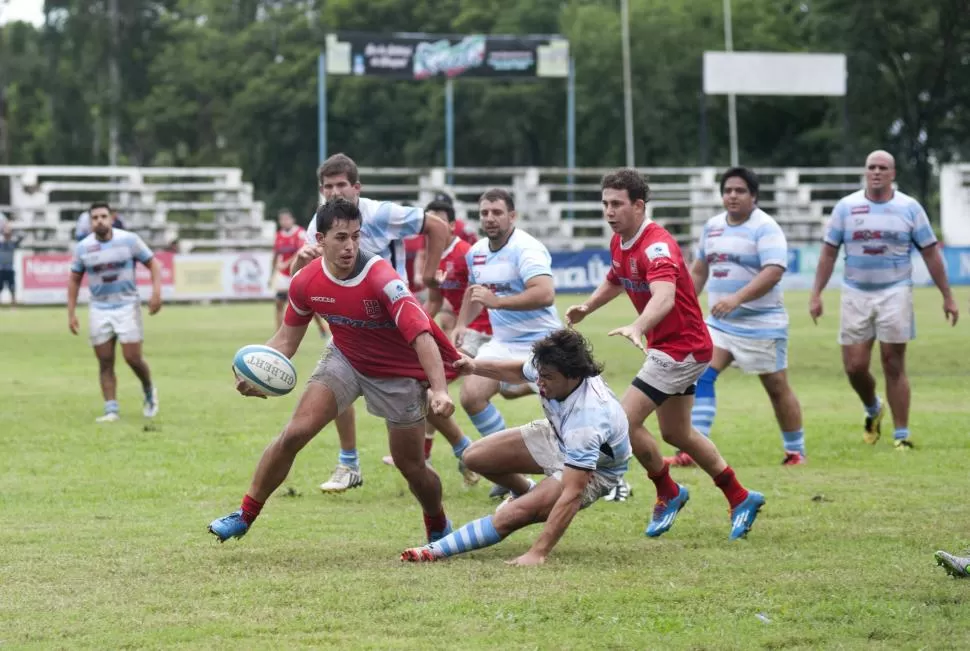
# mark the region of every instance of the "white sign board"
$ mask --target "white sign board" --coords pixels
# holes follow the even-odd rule
[[[840,54],[788,53],[740,52],[722,52],[706,51],[704,55],[703,84],[704,93],[710,95],[733,94],[738,95],[815,96],[842,96],[846,94],[847,80],[846,55]]]

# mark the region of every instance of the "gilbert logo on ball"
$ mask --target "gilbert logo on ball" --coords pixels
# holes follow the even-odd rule
[[[295,368],[288,358],[278,351],[265,345],[247,345],[237,351],[233,360],[233,367],[238,376],[246,380],[250,385],[268,396],[282,396],[292,391],[296,384],[297,376]]]

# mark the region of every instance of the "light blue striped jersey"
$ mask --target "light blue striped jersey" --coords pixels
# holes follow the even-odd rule
[[[533,237],[516,227],[504,246],[497,251],[490,251],[488,238],[484,238],[474,243],[466,255],[469,272],[469,284],[483,285],[500,297],[520,294],[525,290],[526,284],[532,278],[544,275],[552,277],[551,257],[545,246]],[[494,340],[505,343],[531,343],[562,327],[555,305],[533,310],[519,310],[489,309],[489,317],[492,327]]]
[[[360,247],[365,254],[376,255],[388,260],[402,278],[407,278],[403,239],[421,233],[424,227],[424,213],[420,208],[405,206],[386,201],[372,200],[360,197],[357,203],[362,215]],[[311,219],[306,230],[306,243],[316,245],[317,223],[315,214]]]
[[[545,414],[556,435],[560,450],[565,455],[565,465],[580,469],[599,472],[618,479],[626,472],[632,452],[628,431],[628,418],[619,402],[600,375],[585,379],[568,397],[561,401],[540,397]],[[523,366],[523,375],[530,382],[538,381],[538,371],[531,357]]]
[[[70,271],[87,274],[92,305],[102,309],[110,309],[139,303],[139,296],[137,292],[135,261],[147,264],[153,257],[153,253],[137,234],[113,227],[111,239],[105,242],[99,241],[94,233],[89,234],[75,245]]]
[[[748,220],[737,226],[728,224],[726,211],[708,220],[700,240],[698,253],[709,265],[708,302],[709,308],[749,284],[765,266],[774,265],[787,269],[788,256],[786,236],[775,220],[759,208],[755,208]],[[784,306],[781,284],[778,283],[762,297],[743,304],[723,318],[708,316],[707,323],[712,327],[733,335],[757,339],[769,339],[788,338],[788,316]]]
[[[824,242],[836,247],[845,245],[844,286],[863,291],[877,291],[896,287],[912,285],[912,254],[914,246],[919,249],[934,245],[937,241],[924,209],[916,200],[897,190],[889,201],[878,203],[867,199],[863,189],[841,199],[835,207],[825,230]]]

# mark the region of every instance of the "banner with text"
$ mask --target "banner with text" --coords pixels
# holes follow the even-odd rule
[[[67,287],[72,259],[72,254],[21,254],[15,268],[17,269],[16,280],[18,301],[27,304],[67,304]],[[166,252],[159,252],[154,255],[162,267],[162,298],[171,298],[173,294],[174,254]],[[136,282],[140,296],[147,300],[151,293],[151,274],[148,268],[140,263],[136,263]],[[89,301],[88,280],[86,274],[82,279],[79,302],[85,303]]]
[[[451,77],[564,78],[568,76],[569,62],[569,42],[559,36],[498,36],[476,35],[392,34],[342,32],[326,36],[326,57],[327,73],[337,75],[376,76],[420,80],[439,76]]]

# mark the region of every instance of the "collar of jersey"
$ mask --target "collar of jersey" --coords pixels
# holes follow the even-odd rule
[[[643,223],[633,238],[625,242],[621,240],[621,250],[629,250],[639,239],[648,226],[654,222],[649,218],[645,217]]]
[[[458,236],[454,236],[450,243],[442,253],[441,256],[443,258],[450,254],[453,250],[457,244],[459,240]]]
[[[378,256],[374,256],[366,262],[364,266],[358,274],[343,280],[337,278],[330,273],[325,264],[324,257],[320,256],[320,266],[325,276],[332,282],[338,285],[346,287],[353,287],[359,285],[366,277],[370,269],[377,261],[383,259]]]

